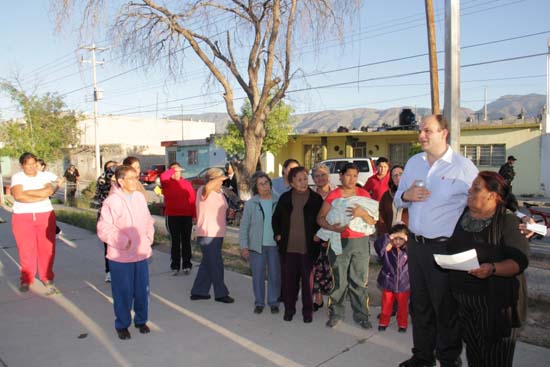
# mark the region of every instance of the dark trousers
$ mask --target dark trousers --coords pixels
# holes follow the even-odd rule
[[[458,303],[458,312],[462,329],[463,339],[466,345],[466,354],[469,367],[512,367],[517,334],[517,329],[512,329],[512,334],[508,337],[504,337],[492,342],[488,336],[494,331],[488,328],[496,326],[490,321],[494,315],[490,315],[491,310],[488,304],[488,300],[486,295],[481,295],[467,294],[456,290],[453,294]]]
[[[287,253],[283,256],[282,263],[282,284],[283,301],[285,305],[285,315],[293,316],[296,312],[296,304],[301,283],[302,289],[302,317],[313,317],[313,262],[308,255],[304,254]]]
[[[188,216],[167,216],[167,223],[170,234],[172,246],[171,249],[171,270],[179,270],[181,269],[192,268],[191,257],[192,259],[191,245],[192,217]]]
[[[296,312],[296,303],[301,284],[302,302],[302,313],[303,317],[312,317],[313,313],[313,266],[314,262],[307,254],[287,253],[282,258],[281,264],[282,266],[282,296],[285,307],[285,315],[293,316]]]
[[[111,284],[115,317],[115,328],[119,330],[130,327],[131,321],[131,311],[133,307],[135,313],[134,318],[134,325],[140,325],[145,324],[148,319],[149,289],[149,276],[147,259],[137,262],[123,263],[110,260],[111,280]]]
[[[223,237],[197,237],[197,241],[200,246],[203,256],[190,294],[204,296],[209,295],[210,289],[213,285],[215,298],[222,298],[230,294],[224,282],[224,269],[221,248],[222,250]]]
[[[409,263],[408,261],[411,291],[411,307],[414,349],[413,353],[417,358],[428,362],[434,359],[434,350],[442,366],[453,366],[460,355],[462,347],[460,330],[458,320],[457,306],[450,291],[448,279],[448,273],[436,265],[433,254],[447,254],[447,242],[434,242],[420,243],[415,240],[414,236],[409,236],[408,247]]]

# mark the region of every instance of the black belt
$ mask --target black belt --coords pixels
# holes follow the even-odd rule
[[[442,237],[431,238],[427,238],[423,236],[418,235],[411,233],[412,236],[418,244],[419,243],[425,244],[432,243],[439,243],[446,242],[450,239],[448,237],[440,236]]]

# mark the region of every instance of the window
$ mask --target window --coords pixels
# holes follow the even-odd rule
[[[493,144],[491,145],[487,144],[485,145],[461,145],[460,150],[461,154],[470,159],[477,166],[498,166],[502,165],[505,161],[505,144]]]
[[[197,165],[198,163],[198,151],[196,150],[189,150],[187,153],[187,164],[190,165]]]
[[[411,143],[398,143],[389,145],[390,155],[389,159],[392,165],[398,164],[404,166],[409,158],[409,153],[411,149],[412,145]]]
[[[322,147],[323,149],[322,145],[318,144],[305,144],[304,147],[305,154],[304,161],[304,167],[308,168],[312,168],[315,164],[319,163],[323,158],[322,154],[323,152]]]
[[[352,145],[353,153],[353,157],[361,157],[359,158],[367,157],[367,143],[365,142],[354,142]]]

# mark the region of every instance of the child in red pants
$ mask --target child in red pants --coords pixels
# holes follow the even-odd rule
[[[407,228],[404,224],[397,224],[390,229],[390,233],[379,238],[375,243],[375,249],[382,262],[382,266],[378,278],[378,287],[382,289],[381,313],[379,320],[379,331],[385,331],[389,323],[394,303],[397,300],[397,322],[399,332],[406,332],[408,323],[408,308],[410,292],[410,288],[408,268],[408,257],[406,247],[409,232]]]

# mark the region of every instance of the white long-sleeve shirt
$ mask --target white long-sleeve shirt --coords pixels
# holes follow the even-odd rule
[[[412,232],[427,238],[448,237],[452,235],[455,226],[467,203],[468,191],[478,172],[477,167],[468,159],[453,151],[450,145],[444,155],[430,166],[425,153],[420,153],[410,158],[407,162],[396,193],[394,197],[394,202],[397,207],[406,207],[409,211],[409,227]],[[413,185],[415,180],[424,180],[426,187],[432,194],[425,202],[404,202],[401,198],[403,192]]]

